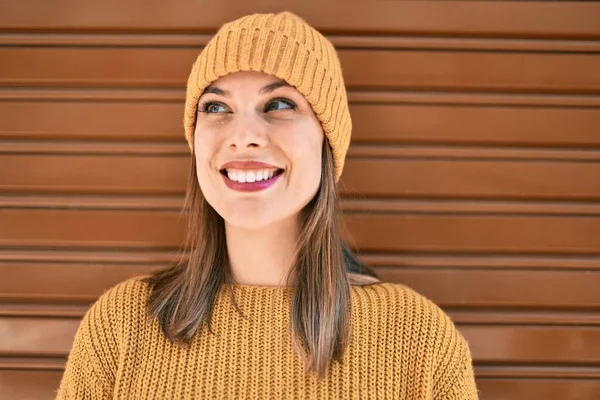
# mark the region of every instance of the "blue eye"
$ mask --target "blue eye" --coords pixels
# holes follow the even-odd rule
[[[275,99],[271,101],[265,106],[265,112],[272,111],[276,111],[285,110],[289,109],[294,110],[296,109],[296,105],[292,102],[288,100],[284,99]]]
[[[215,102],[204,102],[206,103],[202,103],[200,107],[200,111],[206,113],[218,113],[229,112],[228,108],[223,105],[223,104]]]

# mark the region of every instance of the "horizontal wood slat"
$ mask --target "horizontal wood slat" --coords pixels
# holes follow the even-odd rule
[[[451,105],[370,104],[352,104],[351,109],[353,124],[352,143],[426,143],[506,145],[583,146],[600,144],[600,139],[594,133],[600,129],[600,110],[591,108],[587,109],[518,107],[479,107],[475,104],[469,106]]]
[[[600,364],[600,327],[557,327],[535,326],[485,326],[465,325],[458,327],[468,342],[476,362],[505,362],[550,363],[554,362],[584,364]]]
[[[600,204],[595,202],[531,201],[525,202],[516,200],[510,201],[480,200],[444,200],[440,199],[430,200],[392,199],[362,199],[356,195],[351,198],[342,197],[341,206],[342,211],[413,213],[479,214],[544,215],[561,215],[596,216],[600,215]],[[114,204],[108,199],[94,201],[94,198],[60,197],[46,197],[42,196],[28,197],[8,196],[4,198],[0,195],[0,205],[23,207],[27,204],[33,208],[56,206],[68,207],[70,203],[71,206],[85,208],[98,208],[102,206],[120,208],[119,198],[114,199]],[[170,201],[164,200],[164,205],[171,204],[173,209],[180,205],[174,199]],[[161,200],[150,197],[147,202],[155,205]],[[137,204],[139,208],[153,208],[140,201]],[[134,207],[135,202],[131,201],[130,208]],[[125,208],[127,203],[123,203]]]
[[[469,270],[455,268],[431,269],[408,267],[383,267],[373,264],[383,280],[405,284],[423,294],[444,307],[470,307],[547,308],[562,309],[585,308],[600,309],[600,271],[557,271]],[[64,263],[0,262],[0,275],[5,277],[0,283],[0,299],[25,301],[36,300],[91,302],[106,289],[130,277],[143,275],[164,267],[169,264],[85,263]],[[556,296],[556,287],[561,287],[561,296]]]
[[[452,308],[441,305],[443,309],[457,325],[506,325],[510,326],[519,325],[564,326],[581,326],[600,327],[600,312],[593,310],[579,309],[573,310],[527,309],[500,309],[488,308],[482,309]],[[82,318],[90,306],[91,302],[73,301],[66,302],[40,299],[33,300],[5,299],[0,297],[0,317]],[[39,360],[29,360],[27,366],[32,369],[54,369],[51,359],[46,357]],[[587,371],[590,367],[586,367],[585,371],[577,372],[577,377],[585,377],[596,376],[600,378],[600,367],[594,371]],[[11,363],[6,357],[0,360],[0,369],[4,367],[19,368],[18,364]],[[551,376],[552,372],[545,371],[542,377]],[[530,374],[526,376],[538,376]]]
[[[56,392],[59,386],[62,375],[62,371],[5,370],[0,369],[0,392],[6,399],[17,400],[54,400],[56,397]]]
[[[344,78],[350,88],[387,88],[423,88],[437,90],[513,91],[562,92],[597,92],[600,87],[600,77],[597,72],[600,68],[600,55],[534,54],[521,53],[517,54],[463,52],[403,51],[399,52],[372,50],[340,51],[340,57],[344,70]]]
[[[0,178],[0,191],[39,192],[55,191],[66,192],[96,193],[101,192],[106,194],[117,193],[131,194],[138,193],[181,194],[185,191],[190,162],[189,155],[177,157],[145,157],[115,156],[55,155],[50,156],[38,155],[25,156],[15,155],[3,155],[0,159],[0,168],[4,171]]]
[[[536,398],[545,399],[594,399],[600,391],[600,381],[592,379],[565,379],[557,380],[541,379],[494,379],[478,378],[477,383],[481,400],[527,400]],[[53,400],[62,376],[62,371],[0,370],[0,391],[10,400]],[[30,384],[35,381],[35,385]]]
[[[377,89],[414,89],[463,91],[562,92],[600,93],[600,54],[593,53],[583,54],[561,53],[557,54],[529,53],[425,51],[354,50],[340,49],[339,54],[344,70],[344,78],[348,88]],[[200,49],[170,48],[159,49],[137,48],[102,48],[0,47],[0,84],[17,86],[118,87],[184,87],[192,65]]]
[[[0,262],[0,276],[5,277],[0,283],[0,298],[9,301],[42,301],[71,302],[88,303],[94,301],[107,289],[129,278],[144,275],[168,265],[168,262],[162,265],[115,263],[109,264],[85,263],[14,263]],[[33,275],[36,279],[30,279]]]
[[[600,393],[600,380],[595,379],[581,380],[569,380],[565,379],[557,380],[511,379],[479,379],[477,382],[481,400],[504,400],[549,399],[574,399],[589,400],[596,399]]]
[[[506,325],[510,326],[519,325],[565,326],[587,326],[596,327],[600,326],[600,311],[582,309],[570,310],[522,309],[500,309],[488,308],[482,309],[452,308],[441,305],[443,309],[457,325]],[[90,306],[91,302],[71,301],[67,302],[39,299],[33,300],[5,299],[0,297],[0,317],[32,317],[55,318],[82,318]],[[32,369],[53,369],[52,361],[46,357],[31,364],[29,360],[27,365]],[[7,358],[0,359],[0,369],[7,366],[18,368],[18,364],[7,364]],[[587,377],[591,374],[600,378],[600,366],[595,372],[578,374],[578,377]]]
[[[479,160],[409,159],[352,159],[347,162],[342,180],[343,193],[363,196],[386,197],[398,196],[405,197],[483,198],[522,199],[572,199],[589,200],[596,199],[600,193],[600,164],[588,163],[545,161]]]
[[[114,30],[130,32],[138,30],[212,32],[225,22],[249,13],[260,12],[274,12],[289,10],[297,13],[319,29],[329,32],[393,33],[412,34],[426,33],[430,35],[476,35],[572,37],[600,37],[600,28],[597,23],[600,18],[600,8],[592,2],[554,2],[532,1],[513,2],[433,1],[380,1],[376,7],[364,2],[347,2],[339,0],[320,3],[318,8],[309,2],[286,1],[270,2],[240,2],[232,0],[224,0],[217,3],[196,2],[192,0],[178,0],[177,5],[165,13],[163,3],[150,3],[140,0],[123,3],[116,0],[107,0],[101,3],[82,3],[76,0],[64,0],[50,8],[48,3],[38,0],[24,0],[17,2],[1,2],[0,7],[0,28],[6,30]]]
[[[475,362],[504,362],[557,363],[600,363],[600,327],[568,327],[522,326],[489,326],[463,325],[458,327],[470,344]],[[8,333],[0,344],[0,356],[31,355],[67,355],[79,323],[79,319],[39,318],[20,318],[0,317],[0,330]],[[531,343],[538,343],[534,347]]]
[[[600,162],[600,149],[568,148],[485,146],[450,146],[438,144],[390,144],[386,145],[363,143],[353,145],[348,151],[347,158],[352,159],[410,159],[441,160],[445,161],[458,160],[492,161],[499,160],[503,161],[588,162]],[[81,141],[59,141],[39,140],[33,141],[19,140],[0,141],[0,152],[5,154],[76,155],[102,155],[121,156],[156,155],[170,157],[176,156],[189,158],[190,150],[186,142],[178,141],[159,142]]]
[[[184,140],[183,131],[183,102],[165,102],[161,103],[145,102],[108,102],[100,101],[92,102],[70,101],[0,101],[0,111],[3,116],[3,122],[0,128],[0,138],[39,139],[60,139],[79,140],[97,139],[106,141],[113,140],[141,140],[145,141],[160,140]]]
[[[73,301],[70,298],[69,302],[57,302],[46,299],[41,299],[20,301],[9,297],[9,299],[4,301],[0,301],[0,316],[7,317],[33,317],[56,318],[81,318],[87,311],[90,306],[90,302]],[[579,320],[585,320],[589,324],[593,325],[593,315],[585,315],[579,316]],[[500,323],[510,320],[510,316],[504,320],[500,320]],[[0,360],[0,368],[3,368],[2,360]],[[600,318],[598,318],[598,325],[600,325]],[[563,318],[562,323],[568,321]],[[548,315],[549,322],[552,317]],[[471,320],[466,320],[467,324]]]
[[[342,197],[340,207],[343,212],[410,213],[499,215],[497,214],[557,216],[561,215],[570,216],[600,216],[600,204],[595,202],[545,202],[541,201],[533,202],[482,200],[453,200],[379,199],[373,200],[357,198]],[[184,202],[183,195],[150,196],[94,195],[60,195],[46,194],[26,195],[0,194],[0,207],[28,209],[42,209],[46,208],[61,209],[97,209],[109,210],[114,209],[123,210],[127,209],[142,210],[180,211]]]
[[[507,106],[590,107],[596,108],[600,107],[600,96],[585,94],[509,93],[411,91],[407,90],[400,91],[372,90],[348,90],[348,101],[356,103],[397,104],[401,103],[420,104],[491,105]],[[64,101],[104,101],[169,102],[173,101],[183,103],[186,93],[179,88],[67,88],[24,88],[5,86],[0,88],[0,100],[17,100],[36,101],[41,100]]]
[[[546,399],[556,398],[567,399],[593,399],[600,391],[600,384],[598,380],[589,379],[585,380],[578,379],[574,380],[565,379],[561,380],[513,379],[494,379],[478,378],[477,382],[481,400],[502,400],[506,399],[517,400],[526,400],[535,398]],[[28,399],[45,400],[53,400],[62,376],[62,371],[0,370],[0,391],[12,400],[24,400]],[[35,381],[35,385],[30,384]]]
[[[0,356],[40,356],[38,355],[48,356],[67,355],[71,348],[73,339],[79,323],[79,319],[39,318],[20,318],[0,317],[0,332],[2,332],[2,341],[0,341]]]
[[[532,325],[555,326],[600,326],[600,312],[596,310],[585,310],[565,309],[561,310],[545,309],[501,309],[489,308],[472,310],[467,308],[451,308],[445,307],[444,310],[457,325]],[[82,315],[82,313],[77,314],[76,309],[70,308],[71,313],[67,314],[52,314],[58,316],[67,316]],[[5,315],[37,315],[35,309],[27,309],[32,312],[23,314],[9,313],[5,311]],[[595,373],[591,371],[591,375],[577,376],[582,377],[596,376],[600,378],[600,367],[598,367]],[[546,371],[540,374],[543,377],[552,376],[553,371]],[[528,366],[524,366],[524,371],[528,370]]]
[[[523,107],[462,105],[360,104],[353,103],[350,107],[353,122],[352,143],[400,143],[404,144],[423,143],[542,146],[600,146],[600,137],[596,134],[600,129],[600,108]],[[0,101],[0,112],[3,116],[3,122],[0,128],[0,138],[15,139],[51,139],[121,141],[183,141],[183,101],[168,102],[46,101]]]
[[[395,159],[368,157],[350,157],[347,161],[340,186],[343,194],[380,197],[452,198],[552,200],[600,200],[600,163],[596,162],[522,160],[484,159],[466,159],[410,157],[400,158]],[[113,156],[72,154],[5,154],[0,157],[0,192],[41,193],[138,194],[183,195],[190,161],[184,144],[179,144],[183,151],[180,156],[141,155],[137,156],[117,155]]]
[[[537,308],[551,307],[556,308],[571,308],[580,307],[600,309],[600,271],[593,272],[589,271],[553,271],[473,270],[447,269],[424,270],[420,268],[387,268],[376,268],[383,280],[400,282],[431,298],[435,303],[447,307],[497,307],[518,308],[522,307]],[[556,295],[556,288],[560,288],[560,296]]]
[[[350,243],[366,251],[381,251],[515,253],[564,254],[600,254],[600,217],[579,218],[575,217],[452,215],[346,214],[343,219],[353,239]],[[0,209],[0,247],[31,246],[126,248],[178,248],[183,239],[184,221],[178,212],[157,211],[43,210]]]
[[[445,268],[487,270],[507,269],[518,270],[561,270],[596,271],[600,270],[600,257],[596,256],[566,255],[559,256],[555,255],[495,254],[450,254],[388,253],[362,252],[358,255],[371,265],[377,265],[383,268],[393,267],[417,267],[421,269],[441,269]],[[166,265],[180,255],[170,250],[153,249],[149,250],[123,249],[116,251],[108,251],[100,249],[67,249],[51,248],[41,249],[31,248],[25,252],[19,249],[0,249],[0,262],[7,262],[28,263],[33,262],[71,264],[119,264]]]
[[[460,251],[469,252],[520,253],[549,253],[554,255],[579,253],[596,254],[600,253],[600,219],[591,217],[585,218],[491,216],[441,215],[347,214],[344,219],[353,240],[358,248],[368,251],[418,251],[423,252],[432,251],[451,252]]]
[[[198,55],[199,50],[173,48],[161,49],[112,48],[107,49],[73,48],[50,48],[0,47],[0,58],[7,61],[0,66],[0,84],[24,86],[116,86],[133,87],[140,86],[165,87],[179,87],[184,88],[193,63]],[[161,61],[167,59],[171,61],[168,64]]]
[[[137,247],[178,249],[183,240],[184,222],[179,220],[180,213],[174,212],[96,211],[82,211],[37,210],[0,210],[0,246],[64,246],[118,248]]]
[[[355,34],[336,34],[326,33],[327,38],[338,49],[411,49],[454,50],[488,50],[550,52],[570,52],[575,53],[598,52],[600,48],[600,41],[580,39],[560,39],[477,37],[423,36],[410,36]],[[0,30],[0,46],[13,46],[96,47],[133,47],[187,47],[199,48],[205,46],[212,37],[214,33],[177,33],[133,32],[122,33],[114,32],[110,33],[68,32],[49,32],[41,33],[33,31],[25,32],[9,32]]]
[[[26,252],[16,249],[0,249],[0,260],[4,262],[41,262],[74,263],[82,263],[109,264],[117,262],[121,263],[154,264],[163,264],[173,262],[175,254],[170,250],[130,251],[124,250],[116,252],[114,251],[93,250],[51,249],[30,249]],[[594,258],[590,258],[589,265],[584,259],[581,267],[586,268],[593,263]],[[554,259],[550,259],[546,262],[552,262]],[[543,260],[539,260],[541,264],[544,264]],[[522,265],[528,265],[524,261]]]

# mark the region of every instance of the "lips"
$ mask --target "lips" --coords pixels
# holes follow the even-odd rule
[[[285,170],[274,165],[258,161],[250,160],[246,161],[232,161],[223,165],[220,171],[225,183],[230,189],[243,192],[252,192],[266,189],[275,183],[285,171]]]
[[[231,179],[225,174],[220,174],[225,183],[227,187],[233,190],[241,192],[255,192],[267,189],[277,182],[281,178],[282,172],[266,180],[257,181],[253,182],[246,182],[244,183],[235,181]]]
[[[236,161],[231,161],[224,164],[220,167],[220,171],[227,169],[281,169],[280,167],[264,162],[257,161],[253,160],[238,160]]]

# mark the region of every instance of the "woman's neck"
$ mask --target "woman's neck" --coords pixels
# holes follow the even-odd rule
[[[226,224],[225,228],[229,261],[231,272],[236,283],[248,285],[267,286],[288,286],[293,285],[293,275],[289,282],[285,282],[288,273],[292,267],[295,253],[296,243],[298,236],[298,224],[295,218],[281,221],[259,230],[246,230]]]

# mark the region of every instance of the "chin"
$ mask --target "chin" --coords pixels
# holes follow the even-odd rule
[[[245,230],[260,230],[266,228],[271,225],[277,221],[270,218],[245,217],[238,215],[237,216],[228,218],[224,218],[225,222],[232,227]]]
[[[259,230],[267,227],[278,221],[280,218],[274,214],[272,210],[266,209],[257,209],[253,207],[246,208],[238,206],[229,210],[217,210],[227,224],[233,227],[246,230]]]

